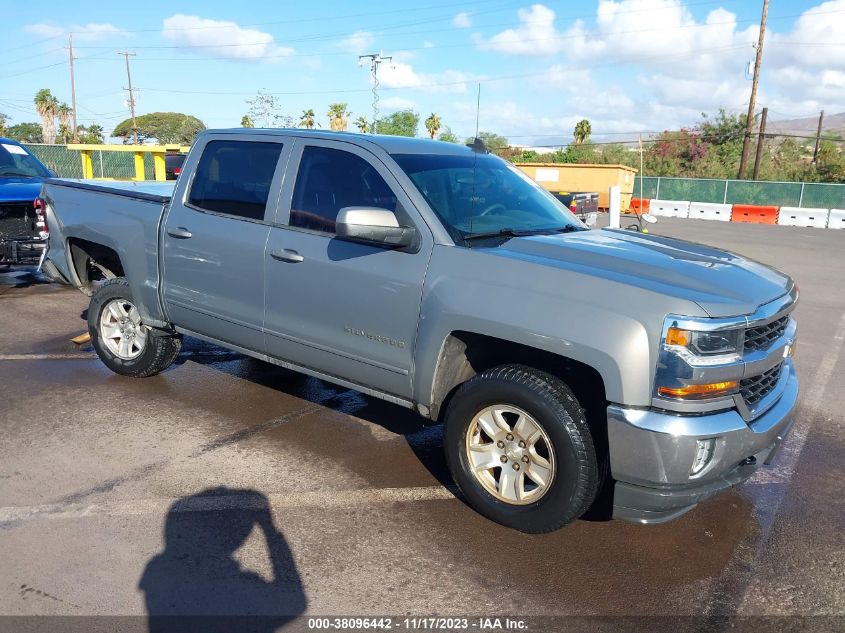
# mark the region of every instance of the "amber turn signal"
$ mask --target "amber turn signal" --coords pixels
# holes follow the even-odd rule
[[[692,399],[713,396],[723,395],[733,391],[738,386],[738,382],[734,380],[707,384],[695,384],[674,388],[661,386],[658,390],[659,395],[666,397]]]
[[[667,345],[674,346],[687,347],[691,340],[691,331],[674,327],[670,327],[667,332],[665,342]]]

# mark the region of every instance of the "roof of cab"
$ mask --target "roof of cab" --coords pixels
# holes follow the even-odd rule
[[[278,136],[290,136],[304,138],[314,138],[358,143],[365,146],[369,144],[376,145],[391,154],[429,154],[452,155],[471,155],[473,150],[463,144],[427,139],[387,135],[364,134],[352,132],[335,132],[294,128],[234,128],[230,129],[212,129],[204,131],[201,135],[230,134],[264,134]]]

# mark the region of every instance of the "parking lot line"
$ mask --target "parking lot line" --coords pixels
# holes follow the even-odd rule
[[[219,495],[221,496],[145,499],[77,504],[52,504],[28,506],[11,506],[0,508],[0,527],[32,519],[71,519],[92,516],[130,516],[167,513],[178,500],[179,504],[171,509],[182,512],[226,511],[260,509],[258,500],[251,496],[235,495]],[[271,508],[322,508],[455,499],[455,491],[444,486],[427,486],[404,488],[378,488],[323,491],[304,493],[274,493],[267,495]]]

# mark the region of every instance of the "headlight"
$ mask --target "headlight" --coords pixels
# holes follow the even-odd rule
[[[665,339],[665,345],[678,351],[687,350],[692,356],[701,357],[723,356],[727,355],[736,356],[739,348],[741,329],[709,331],[699,331],[670,327],[667,331]],[[721,358],[721,363],[729,359]]]
[[[737,392],[742,374],[742,351],[745,321],[734,319],[714,319],[670,316],[665,320],[655,381],[655,392],[658,397],[676,400],[703,400],[723,398]]]

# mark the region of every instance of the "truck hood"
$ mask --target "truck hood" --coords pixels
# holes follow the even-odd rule
[[[752,313],[760,306],[782,296],[791,290],[793,282],[790,277],[768,266],[733,253],[682,240],[618,229],[602,229],[563,234],[511,238],[499,247],[483,249],[490,254],[513,257],[574,272],[595,276],[695,302],[711,317],[726,317]]]
[[[32,177],[0,177],[0,203],[7,202],[30,202],[38,197],[44,179]]]

